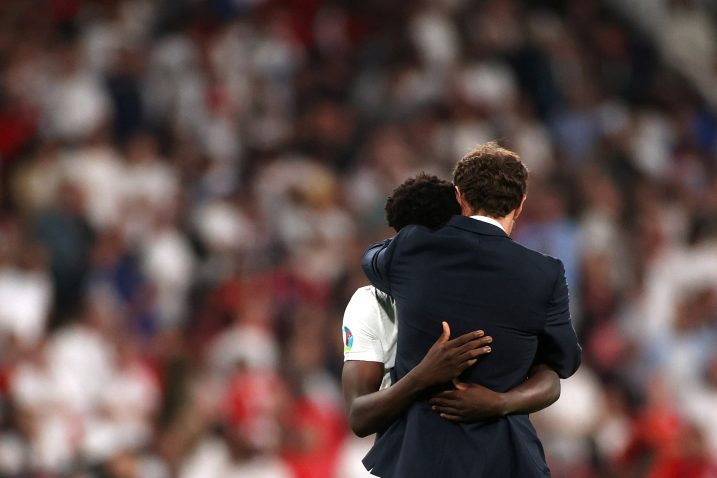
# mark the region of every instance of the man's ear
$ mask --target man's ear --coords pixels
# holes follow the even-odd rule
[[[464,199],[460,190],[458,186],[454,186],[456,200],[459,205],[461,210],[461,214],[466,216],[470,215],[470,211],[471,209],[468,205]]]
[[[515,210],[515,212],[513,217],[513,221],[517,220],[517,219],[520,215],[522,213],[523,207],[527,198],[527,194],[524,194],[520,204]]]

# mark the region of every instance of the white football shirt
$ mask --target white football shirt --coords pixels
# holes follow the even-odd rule
[[[385,374],[381,385],[381,389],[391,386],[390,373],[395,363],[397,336],[396,307],[393,298],[372,286],[367,286],[357,289],[346,307],[343,320],[343,327],[344,361],[352,360],[378,362],[383,363]]]

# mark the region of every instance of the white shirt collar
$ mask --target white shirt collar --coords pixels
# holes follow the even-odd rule
[[[487,223],[499,227],[502,231],[507,233],[502,225],[496,220],[490,217],[481,215],[472,215],[474,216],[469,216],[473,219]]]

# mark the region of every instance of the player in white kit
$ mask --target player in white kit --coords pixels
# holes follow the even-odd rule
[[[365,436],[385,430],[420,394],[433,386],[453,381],[455,389],[442,392],[432,400],[434,410],[444,418],[452,421],[473,422],[515,413],[530,413],[545,408],[558,399],[560,392],[559,376],[545,364],[536,364],[525,382],[509,392],[498,393],[476,384],[465,384],[458,381],[459,375],[491,350],[492,339],[479,330],[451,339],[449,324],[445,323],[438,339],[421,362],[400,380],[391,384],[391,374],[396,356],[397,334],[396,307],[392,297],[370,285],[357,289],[347,306],[343,321],[344,366],[342,376],[342,385],[349,425],[358,436]],[[452,184],[433,176],[421,174],[406,181],[396,189],[386,202],[386,214],[389,225],[397,231],[408,224],[418,224],[433,229],[441,228],[454,214],[460,214]],[[448,410],[444,405],[447,400],[452,404]]]

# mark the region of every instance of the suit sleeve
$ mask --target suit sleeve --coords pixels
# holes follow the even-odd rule
[[[390,295],[391,293],[390,289],[389,272],[391,256],[396,245],[395,241],[390,238],[385,240],[371,245],[364,253],[362,260],[362,267],[365,274],[373,286],[382,291]]]
[[[561,378],[566,378],[575,373],[581,362],[581,348],[578,342],[576,334],[571,322],[569,306],[569,291],[562,262],[557,260],[559,268],[552,295],[544,328],[540,335],[537,361],[546,364],[555,370]]]

